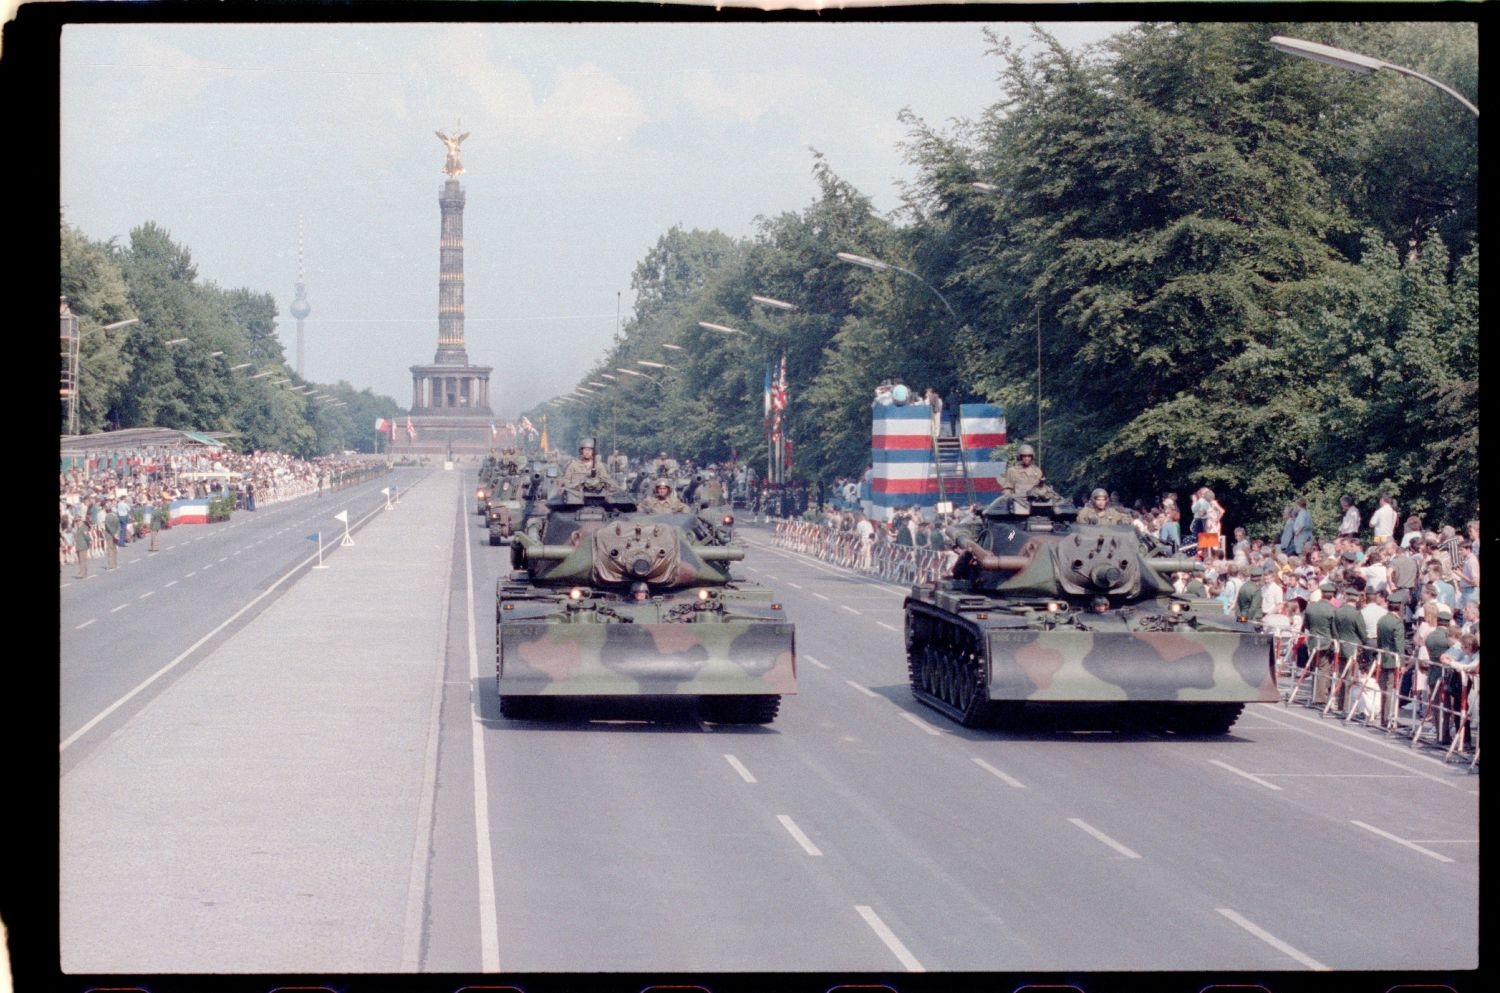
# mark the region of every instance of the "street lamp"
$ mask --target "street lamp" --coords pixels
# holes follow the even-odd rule
[[[698,325],[703,328],[726,334],[744,335],[747,333],[739,329],[719,324],[699,320]]]
[[[238,371],[250,367],[254,364],[250,362],[245,362],[230,367],[230,371]]]
[[[68,382],[67,386],[68,410],[68,431],[71,436],[78,433],[81,354],[80,350],[81,342],[84,337],[97,331],[109,332],[138,323],[138,318],[125,319],[84,331],[79,330],[77,317],[67,310],[63,316],[63,325],[66,329],[61,336],[68,341]]]
[[[164,342],[164,346],[169,347],[173,347],[187,342],[191,339],[187,337],[180,337],[167,340]]]
[[[659,381],[653,377],[640,372],[636,370],[621,367],[616,369],[617,372],[647,380],[653,383],[659,384]]]
[[[250,380],[258,380],[275,374],[275,370],[266,370],[268,371],[261,372],[249,377]]]
[[[760,295],[752,295],[751,300],[756,303],[776,309],[787,311],[795,311],[800,310],[798,306],[792,303],[769,297]]]
[[[668,350],[681,352],[687,350],[682,346],[669,343],[662,343],[661,347]]]
[[[1284,53],[1350,70],[1362,74],[1371,74],[1380,70],[1388,70],[1421,80],[1441,90],[1456,99],[1475,116],[1479,116],[1478,108],[1452,88],[1420,72],[1366,55],[1314,42],[1283,36],[1273,36],[1267,43]]]
[[[636,364],[656,369],[675,370],[676,367],[664,363],[641,359],[638,359]]]
[[[991,194],[1000,192],[1001,188],[997,185],[992,183],[981,181],[974,181],[969,184],[974,190],[982,193]]]
[[[902,267],[876,259],[847,252],[837,252],[836,257],[842,261],[877,271],[894,270],[915,279],[931,291],[943,304],[955,321],[959,322],[958,316],[945,297],[933,285],[916,273]]]

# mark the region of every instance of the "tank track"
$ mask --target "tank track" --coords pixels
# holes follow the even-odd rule
[[[1022,704],[990,701],[988,697],[988,680],[983,647],[977,631],[924,611],[915,615],[908,610],[908,675],[914,696],[918,701],[939,711],[965,727],[993,727],[1012,719]]]
[[[768,724],[773,722],[779,711],[781,695],[723,695],[703,697],[699,703],[700,716],[709,723],[724,724]]]

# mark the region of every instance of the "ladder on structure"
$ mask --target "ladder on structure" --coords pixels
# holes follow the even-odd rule
[[[976,502],[976,496],[972,480],[969,473],[965,454],[960,436],[933,434],[934,461],[940,501],[949,501],[962,494],[967,506]]]

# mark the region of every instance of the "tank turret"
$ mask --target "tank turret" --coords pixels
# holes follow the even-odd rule
[[[1201,611],[1173,590],[1172,573],[1203,569],[1197,560],[1153,556],[1132,525],[1079,525],[1075,508],[1063,500],[1033,496],[1029,500],[1003,496],[952,530],[959,554],[950,578],[914,588],[906,601],[906,640],[909,676],[915,697],[968,726],[1004,723],[1029,703],[1120,702],[1140,716],[1182,733],[1225,733],[1248,702],[1278,702],[1270,637],[1221,613]]]

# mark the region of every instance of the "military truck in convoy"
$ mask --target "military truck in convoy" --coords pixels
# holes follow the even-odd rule
[[[638,514],[634,497],[603,479],[590,491],[563,490],[541,504],[511,540],[513,573],[497,583],[497,685],[502,716],[533,719],[545,717],[559,698],[692,697],[702,718],[714,723],[767,724],[777,716],[782,696],[797,692],[794,629],[769,590],[731,575],[730,565],[745,555],[724,525],[690,513]]]
[[[1279,702],[1271,637],[1216,611],[1205,611],[1173,591],[1171,573],[1202,569],[1196,560],[1154,557],[1143,547],[1132,525],[1079,525],[1076,508],[1051,493],[1033,493],[1028,499],[1004,494],[954,530],[960,552],[950,578],[914,587],[905,601],[905,638],[909,679],[915,698],[968,727],[1007,726],[1030,705],[1118,701],[1134,718],[1182,734],[1226,734],[1248,702]]]

